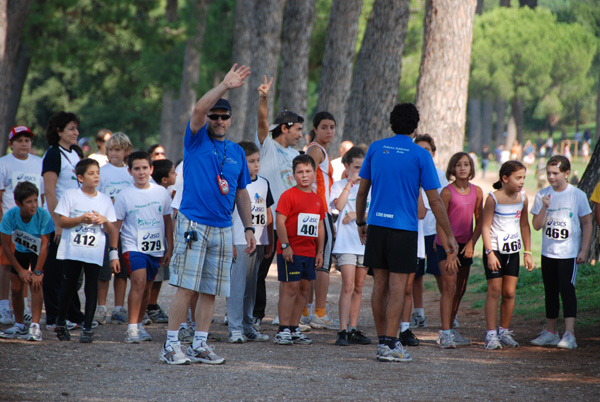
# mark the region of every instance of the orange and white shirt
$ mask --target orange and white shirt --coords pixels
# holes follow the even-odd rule
[[[317,146],[323,151],[325,158],[319,165],[317,165],[315,182],[313,185],[313,191],[321,198],[326,209],[326,213],[331,213],[330,206],[331,189],[334,181],[333,178],[333,168],[326,151],[322,146],[315,142],[311,143],[308,147]]]

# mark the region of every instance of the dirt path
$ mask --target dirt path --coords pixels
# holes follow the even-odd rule
[[[482,311],[460,309],[461,334],[472,339],[472,346],[442,351],[435,344],[439,327],[438,295],[426,291],[426,311],[429,327],[413,331],[422,340],[421,346],[409,349],[414,359],[409,363],[382,363],[375,360],[376,345],[341,347],[334,346],[335,331],[311,331],[314,344],[309,346],[279,346],[272,343],[232,345],[225,342],[215,343],[216,351],[228,360],[223,366],[194,365],[174,367],[159,363],[158,357],[160,346],[166,337],[166,324],[154,324],[147,328],[155,341],[139,345],[124,344],[126,326],[106,325],[99,327],[94,344],[79,344],[77,332],[70,343],[60,343],[51,332],[43,330],[44,341],[40,344],[17,341],[0,340],[0,400],[90,401],[253,400],[384,400],[524,400],[597,400],[600,389],[600,342],[598,326],[577,334],[578,349],[571,351],[537,348],[526,346],[539,330],[539,322],[525,322],[515,317],[516,340],[524,346],[514,350],[484,351],[482,344],[485,332]],[[274,318],[278,284],[272,268],[267,284],[269,295],[266,322],[262,331],[273,337],[276,329],[268,323]],[[376,339],[370,307],[372,281],[368,277],[359,325],[372,339]],[[332,315],[337,316],[337,302],[341,279],[339,274],[332,274],[329,304]],[[225,309],[224,300],[219,298],[212,330],[226,338],[228,329],[220,323]],[[166,308],[174,289],[166,285],[160,303]]]

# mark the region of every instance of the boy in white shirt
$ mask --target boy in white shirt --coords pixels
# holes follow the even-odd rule
[[[38,189],[39,193],[43,195],[43,180],[41,175],[42,167],[42,159],[37,156],[30,154],[34,134],[28,127],[21,125],[12,128],[7,139],[12,152],[0,159],[0,197],[2,201],[2,208],[0,212],[0,220],[5,212],[16,206],[13,193],[18,183],[25,181],[32,182]],[[0,324],[13,324],[13,316],[9,308],[9,303],[8,299],[11,273],[8,259],[0,248]],[[38,200],[39,207],[43,205],[43,200],[39,194]],[[15,247],[11,242],[11,249],[14,253]]]
[[[60,341],[70,341],[70,335],[65,322],[67,311],[74,297],[77,293],[78,283],[83,268],[85,275],[85,283],[84,288],[86,297],[84,329],[80,338],[80,343],[89,343],[93,341],[92,323],[97,301],[98,275],[104,259],[104,251],[106,239],[104,232],[111,234],[116,217],[112,202],[108,196],[96,190],[100,179],[100,170],[98,162],[88,157],[79,161],[75,167],[75,173],[82,188],[67,190],[59,201],[54,211],[59,217],[59,222],[63,230],[56,257],[58,261],[63,259],[65,279],[60,298],[56,332]]]
[[[111,198],[113,203],[118,193],[123,189],[133,184],[133,177],[128,173],[126,159],[133,149],[132,144],[128,136],[121,132],[115,132],[106,142],[108,163],[100,168],[100,183],[97,189]],[[106,242],[104,263],[99,273],[98,288],[98,305],[94,319],[100,324],[105,324],[107,320],[107,312],[106,303],[112,272],[108,255],[109,244]],[[128,313],[124,306],[128,275],[125,269],[114,275],[114,308],[109,320],[111,324],[128,324]],[[119,250],[120,259],[123,255]]]
[[[171,197],[166,189],[150,182],[152,171],[152,162],[149,154],[145,152],[133,152],[128,159],[129,171],[134,180],[134,185],[124,189],[118,194],[115,203],[115,209],[117,218],[116,229],[121,231],[121,242],[125,263],[123,268],[128,271],[131,283],[128,300],[129,322],[125,343],[139,343],[143,341],[152,341],[151,337],[143,327],[142,322],[148,302],[153,281],[160,265],[168,265],[172,254],[173,232],[171,216]],[[118,241],[116,237],[111,239],[110,260],[114,272],[119,272],[121,268],[117,249]]]

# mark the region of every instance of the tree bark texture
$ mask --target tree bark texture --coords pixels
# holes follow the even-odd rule
[[[235,26],[232,51],[233,63],[238,63],[239,66],[244,65],[252,67],[252,75],[261,74],[254,69],[252,62],[252,20],[255,14],[254,10],[255,4],[255,0],[236,0],[235,19]],[[231,123],[228,133],[229,136],[241,139],[246,120],[247,112],[247,105],[249,93],[256,95],[256,88],[252,88],[247,83],[241,87],[229,92],[226,94],[233,109]]]
[[[485,0],[477,0],[476,10],[476,14],[481,15],[483,13],[484,1]]]
[[[0,0],[0,134],[0,151],[4,154],[7,148],[8,142],[7,134],[11,129],[10,124],[15,121],[15,114],[9,116],[9,111],[13,109],[16,114],[16,108],[9,106],[12,98],[13,83],[21,49],[22,35],[30,9],[32,4],[32,0]]]
[[[503,7],[510,7],[511,5],[511,1],[509,0],[500,0],[500,6]]]
[[[279,89],[278,104],[280,110],[288,109],[293,111],[307,119],[308,74],[310,45],[312,30],[314,24],[315,8],[315,0],[288,0],[286,5],[283,26],[281,60],[281,73]]]
[[[322,64],[317,111],[329,111],[336,119],[336,135],[328,147],[333,158],[337,157],[337,150],[341,141],[349,138],[344,131],[346,115],[346,109],[352,81],[352,70],[354,61],[359,19],[363,0],[333,0],[327,33],[325,49]]]
[[[533,9],[538,6],[538,0],[519,0],[520,7],[525,7],[525,6],[529,7]]]
[[[597,105],[596,112],[596,132],[595,134],[596,142],[600,142],[600,91],[600,78],[598,84],[598,89],[596,107]]]
[[[481,109],[482,103],[481,99],[470,99],[468,102],[469,124],[469,151],[478,154],[480,153],[482,146],[482,111]]]
[[[16,125],[16,117],[21,98],[31,59],[31,55],[27,43],[22,44],[17,65],[13,77],[13,81],[10,94],[9,94],[7,119],[8,127],[12,127]]]
[[[524,131],[524,108],[523,101],[519,98],[515,97],[512,101],[511,105],[512,107],[512,115],[515,121],[517,133],[517,137],[516,138],[519,143],[522,144],[524,143],[523,139]]]
[[[597,142],[589,163],[578,185],[579,189],[586,193],[588,199],[590,198],[595,187],[600,180],[600,142]],[[592,239],[590,243],[590,248],[588,256],[588,261],[593,260],[598,260],[599,253],[598,232],[598,227],[594,222],[593,227]],[[592,217],[595,217],[595,204],[591,202],[590,203],[592,210]]]
[[[375,0],[367,25],[362,45],[357,58],[345,120],[344,137],[356,143],[368,143],[379,139],[388,137],[392,134],[390,129],[389,116],[396,102],[401,74],[401,64],[409,16],[409,0]]]
[[[165,14],[167,21],[172,22],[176,21],[178,18],[178,0],[167,0],[167,2],[165,8]]]
[[[489,100],[483,100],[482,117],[482,149],[487,145],[491,151],[492,149],[492,140],[493,122],[494,102]]]
[[[236,142],[245,139],[253,139],[257,129],[258,88],[263,82],[263,76],[274,77],[272,90],[277,87],[279,61],[281,48],[281,33],[285,2],[277,0],[262,0],[255,3],[254,15],[250,17],[252,26],[250,33],[251,37],[252,60],[250,66],[252,72],[244,86],[248,86],[245,123],[242,130],[228,133],[229,139]],[[269,102],[269,120],[273,119],[273,102]]]
[[[495,134],[495,147],[497,147],[504,144],[505,121],[506,117],[506,102],[503,98],[498,97],[496,101],[496,111]]]
[[[417,89],[416,104],[421,116],[417,132],[422,134],[427,133],[435,137],[437,149],[435,160],[437,166],[445,166],[452,154],[462,150],[464,140],[470,61],[476,0],[468,0],[457,2],[449,0],[426,0],[423,49]]]

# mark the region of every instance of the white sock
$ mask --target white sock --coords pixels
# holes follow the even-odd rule
[[[191,328],[195,331],[196,329],[196,323],[197,322],[193,321],[189,324]]]
[[[181,323],[179,327],[180,331],[182,329],[187,329],[188,327],[188,323],[186,322],[182,323]]]
[[[122,306],[115,306],[114,309],[114,311],[119,311],[124,307]]]
[[[314,304],[310,303],[309,304],[308,302],[307,307],[309,311],[309,316],[315,315],[314,314]]]
[[[347,333],[348,332],[352,332],[353,330],[357,330],[357,327],[349,326],[348,327]]]
[[[499,332],[498,330],[499,335],[502,335],[503,333],[508,331],[508,328],[499,327]]]
[[[7,299],[3,300],[0,300],[0,309],[7,310],[9,309],[9,300]]]
[[[422,317],[426,316],[424,314],[424,308],[416,308],[415,307],[414,312],[421,317]]]
[[[143,323],[138,323],[137,325],[138,329],[144,328],[143,327]]]
[[[106,309],[106,305],[99,305],[97,306],[98,310],[99,308],[103,308]]]
[[[497,330],[488,330],[487,333],[487,337],[493,336],[491,335],[497,336]]]
[[[129,323],[128,325],[128,329],[132,329],[133,328],[138,329],[138,323]]]
[[[409,329],[410,327],[410,323],[408,322],[401,322],[401,332],[403,332]]]
[[[195,331],[193,343],[192,347],[195,349],[199,348],[202,344],[206,342],[208,336],[208,332],[199,331]]]
[[[179,342],[178,333],[178,331],[177,330],[173,331],[169,330],[167,332],[167,337],[166,344],[168,347],[171,343],[178,342]]]
[[[30,325],[30,328],[38,328],[39,330],[40,326],[39,323],[33,323],[33,321]]]

